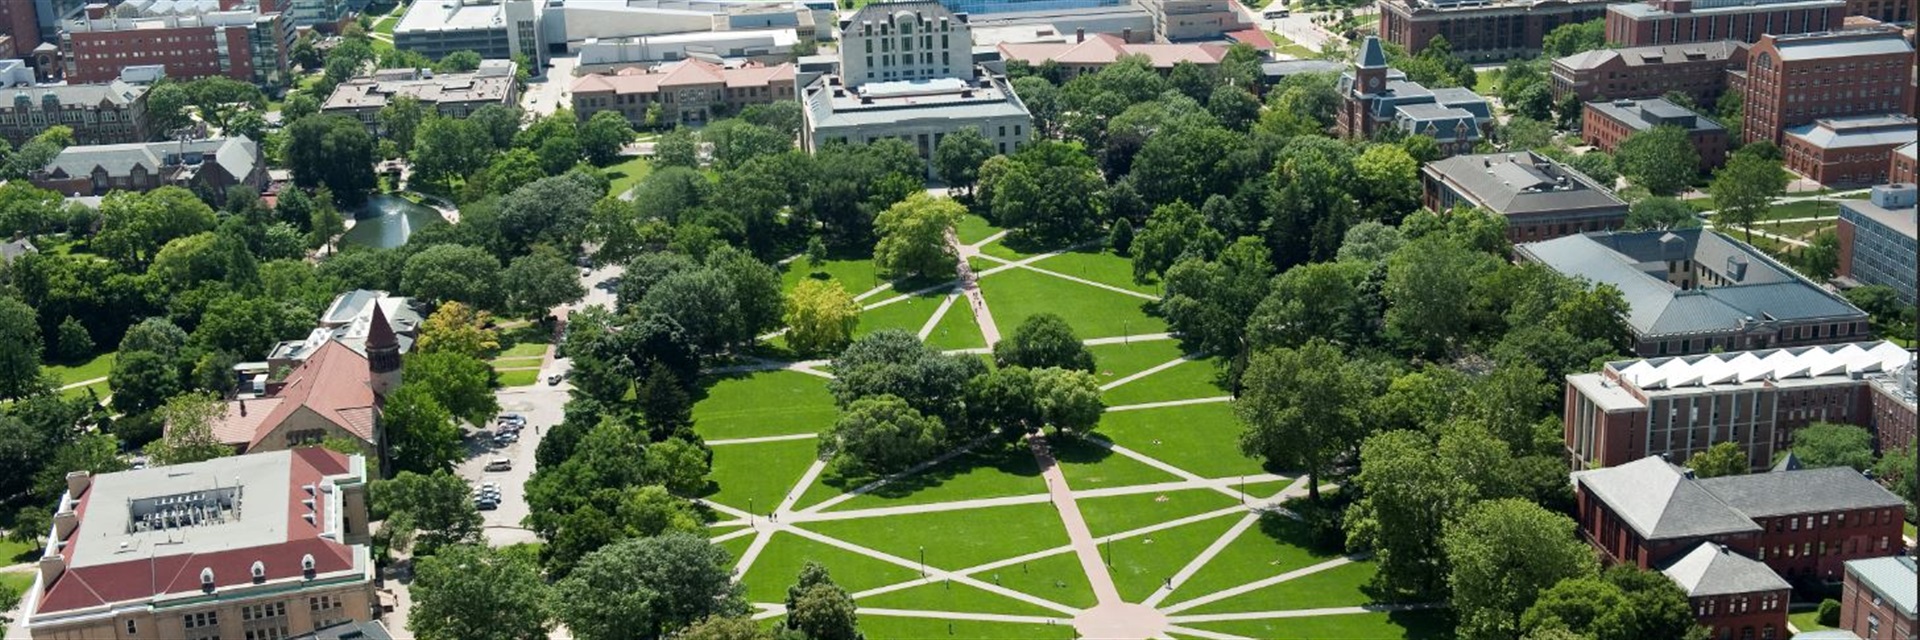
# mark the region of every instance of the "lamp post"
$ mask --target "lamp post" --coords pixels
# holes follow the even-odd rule
[[[749,508],[748,512],[749,516],[749,522],[750,526],[754,526],[755,523],[754,518],[755,514],[754,505],[754,499],[749,496]]]
[[[921,572],[924,578],[927,574],[925,559],[925,551],[924,546],[919,546],[919,553],[921,568]]]

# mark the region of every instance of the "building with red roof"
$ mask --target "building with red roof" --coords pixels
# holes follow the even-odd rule
[[[213,638],[285,638],[342,622],[366,622],[374,617],[374,568],[369,542],[365,459],[315,447],[92,476],[84,471],[69,474],[34,585],[22,598],[23,627],[36,639],[151,638],[202,640]]]
[[[599,111],[617,111],[636,125],[645,125],[650,107],[660,105],[662,121],[689,123],[704,122],[717,115],[736,113],[747,105],[772,103],[778,100],[793,100],[795,96],[795,68],[791,63],[769,66],[751,62],[734,65],[723,65],[697,59],[688,59],[650,68],[632,67],[610,74],[590,74],[578,78],[571,87],[574,111],[583,121]]]
[[[1036,67],[1050,60],[1058,64],[1062,71],[1063,81],[1081,74],[1094,73],[1126,56],[1143,56],[1159,73],[1168,73],[1179,63],[1190,62],[1206,68],[1217,67],[1225,57],[1229,46],[1217,43],[1185,44],[1150,43],[1135,44],[1110,34],[1087,35],[1082,31],[1076,33],[1074,42],[1002,43],[997,46],[1003,60],[1020,60]]]

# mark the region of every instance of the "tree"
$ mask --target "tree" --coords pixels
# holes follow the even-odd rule
[[[1747,455],[1737,443],[1730,441],[1724,441],[1714,445],[1703,451],[1696,453],[1687,460],[1686,465],[1696,476],[1705,478],[1746,474],[1752,467]]]
[[[1033,395],[1038,399],[1038,413],[1045,423],[1054,427],[1056,431],[1083,435],[1092,431],[1107,408],[1102,398],[1103,391],[1097,378],[1089,371],[1049,367],[1033,371],[1032,381],[1034,389]]]
[[[656,139],[654,161],[661,168],[670,167],[699,168],[699,139],[691,129],[674,129]]]
[[[781,624],[781,628],[799,632],[810,640],[863,640],[864,636],[858,629],[854,602],[846,591],[834,583],[824,566],[809,560],[801,569],[797,583],[789,588],[786,603],[787,618]]]
[[[227,411],[225,403],[212,393],[185,393],[168,400],[160,412],[166,426],[166,434],[159,447],[150,447],[155,463],[163,465],[185,464],[229,456],[235,453],[234,448],[217,440],[213,432],[213,423],[223,419]]]
[[[320,111],[320,103],[318,99],[304,92],[293,92],[288,95],[282,104],[281,113],[283,122],[291,123],[310,116],[317,115]]]
[[[589,161],[597,165],[612,164],[624,147],[634,139],[635,133],[631,125],[619,111],[597,111],[580,127],[579,134],[580,143]]]
[[[371,484],[369,500],[373,519],[386,521],[384,529],[392,529],[395,535],[411,540],[411,544],[395,544],[395,550],[414,549],[414,556],[432,556],[446,549],[457,549],[480,540],[484,520],[473,505],[468,484],[464,479],[443,468],[427,474],[403,469],[391,479]]]
[[[1626,597],[1626,611],[1618,617],[1626,622],[1621,638],[1675,638],[1681,640],[1708,640],[1708,629],[1697,624],[1688,595],[1677,583],[1663,573],[1627,564],[1610,567],[1600,574],[1603,579],[1619,588]]]
[[[176,186],[167,186],[144,194],[129,192],[114,192],[103,198],[99,210],[101,218],[100,230],[93,240],[94,250],[127,266],[142,266],[151,261],[161,248],[176,239],[212,231],[216,223],[214,211],[191,192]]]
[[[474,111],[467,119],[476,123],[486,134],[491,147],[497,150],[506,150],[514,146],[514,138],[521,128],[522,114],[519,108],[512,106],[490,104]]]
[[[477,52],[469,50],[462,50],[448,53],[434,65],[435,69],[443,73],[462,73],[471,72],[478,69],[482,61],[481,57]]]
[[[109,375],[109,385],[115,391],[111,400],[114,409],[126,414],[141,414],[161,406],[169,398],[180,391],[183,377],[179,365],[169,357],[150,351],[131,351],[122,349]]]
[[[1368,394],[1362,374],[1332,345],[1316,337],[1297,349],[1270,349],[1252,354],[1241,382],[1246,386],[1234,409],[1245,428],[1240,440],[1242,452],[1262,458],[1270,464],[1305,470],[1309,476],[1309,496],[1318,502],[1320,478],[1333,470],[1334,460],[1359,444],[1362,433],[1358,410]]]
[[[1249,347],[1299,347],[1317,336],[1340,345],[1357,346],[1371,333],[1375,318],[1365,301],[1361,288],[1371,270],[1364,262],[1344,260],[1340,262],[1301,264],[1274,278],[1269,292],[1245,318],[1245,333]],[[1350,232],[1340,254],[1347,259],[1351,245],[1355,254],[1371,251],[1351,241],[1355,236]],[[1388,232],[1396,233],[1392,227],[1378,227]]]
[[[308,247],[326,247],[330,254],[334,249],[334,240],[346,231],[344,216],[337,209],[330,190],[323,186],[317,191],[309,221],[310,237],[308,241]]]
[[[41,355],[43,346],[37,314],[34,308],[12,297],[0,297],[0,399],[11,399],[24,397],[41,389]]]
[[[402,373],[403,385],[416,385],[428,391],[437,403],[454,417],[475,425],[482,425],[500,409],[489,385],[493,372],[486,362],[463,354],[447,352],[408,353]]]
[[[707,475],[710,469],[707,450],[676,436],[654,443],[645,449],[645,461],[649,477],[658,479],[667,490],[686,497],[700,495],[707,485]]]
[[[1157,207],[1149,217],[1143,230],[1135,238],[1132,249],[1134,278],[1136,282],[1145,283],[1162,274],[1184,256],[1189,255],[1209,259],[1225,246],[1226,240],[1219,232],[1208,226],[1198,210],[1183,201]]]
[[[1243,348],[1243,332],[1247,326],[1247,319],[1267,295],[1268,281],[1274,272],[1267,248],[1256,237],[1244,236],[1226,248],[1215,261],[1205,261],[1195,257],[1183,258],[1165,273],[1165,295],[1159,306],[1169,325],[1187,344],[1199,351],[1222,354],[1239,354]]]
[[[1729,227],[1737,225],[1743,229],[1748,243],[1752,240],[1751,224],[1765,214],[1772,204],[1773,200],[1783,194],[1790,179],[1779,160],[1766,158],[1756,154],[1735,153],[1715,174],[1709,188],[1718,209],[1714,214],[1716,224]]]
[[[480,358],[500,348],[497,332],[489,328],[493,322],[491,314],[485,311],[477,311],[466,305],[455,301],[441,304],[422,324],[414,353],[450,352],[474,358]]]
[[[1452,568],[1448,576],[1452,605],[1460,620],[1460,630],[1469,637],[1516,637],[1521,633],[1523,613],[1533,605],[1541,592],[1565,579],[1593,574],[1596,564],[1590,547],[1576,538],[1574,521],[1522,499],[1508,498],[1475,503],[1446,526],[1439,544]]]
[[[1619,169],[1630,181],[1655,195],[1670,196],[1685,190],[1699,171],[1700,159],[1685,130],[1675,126],[1660,126],[1652,129],[1636,132],[1622,141],[1614,157]]]
[[[1904,447],[1888,450],[1875,467],[1876,474],[1889,489],[1910,503],[1920,502],[1920,475],[1916,475],[1915,445],[1909,444]]]
[[[776,640],[775,635],[757,621],[745,616],[716,616],[709,617],[690,626],[675,636],[676,640]]]
[[[783,320],[789,328],[786,338],[789,346],[797,353],[807,355],[838,352],[851,342],[853,330],[858,324],[861,307],[837,280],[807,278],[799,282],[788,296]]]
[[[953,201],[917,192],[904,201],[893,205],[879,215],[875,222],[875,229],[880,237],[874,249],[875,266],[883,276],[891,278],[918,275],[941,277],[955,270],[957,258],[945,235],[966,213],[965,208]]]
[[[653,440],[660,441],[674,434],[684,432],[692,427],[692,402],[685,391],[682,380],[662,362],[653,361],[645,379],[636,390],[636,400]]]
[[[348,204],[358,204],[377,183],[373,169],[377,141],[358,120],[342,115],[322,115],[298,119],[287,126],[287,164],[292,171],[297,185],[309,189],[325,185]]]
[[[1647,197],[1634,202],[1630,208],[1625,224],[1628,229],[1641,230],[1658,230],[1698,228],[1701,222],[1691,207],[1678,199],[1666,197]]]
[[[742,120],[730,119],[713,122],[700,132],[700,140],[710,145],[714,167],[723,171],[737,168],[758,157],[776,155],[790,150],[793,144],[793,137],[782,132],[755,125]]]
[[[500,286],[508,308],[524,314],[542,314],[553,307],[578,300],[586,293],[573,266],[552,251],[537,251],[533,254],[514,258],[502,272]]]
[[[1091,372],[1094,368],[1094,359],[1064,318],[1052,313],[1042,312],[1029,317],[1016,328],[1011,336],[993,346],[993,351],[996,364],[1001,367],[1017,366],[1031,368],[1056,367]]]
[[[499,301],[498,286],[500,267],[496,258],[484,249],[454,244],[440,244],[424,248],[407,259],[401,274],[401,288],[410,296],[437,303],[451,301],[459,302],[480,308],[493,308]]]
[[[1793,431],[1791,453],[1807,468],[1813,468],[1845,466],[1864,471],[1874,466],[1875,460],[1873,453],[1872,436],[1866,429],[1851,425],[1824,423],[1816,423]]]
[[[447,184],[454,178],[468,176],[487,166],[493,153],[488,134],[478,122],[469,119],[433,116],[423,120],[414,136],[410,156],[416,180],[432,183]]]
[[[933,161],[937,173],[948,185],[962,189],[970,189],[977,180],[979,168],[984,161],[993,155],[993,146],[976,128],[966,127],[943,137],[936,146]]]
[[[882,474],[901,470],[937,454],[946,436],[944,427],[938,419],[923,415],[898,396],[881,395],[853,401],[829,430],[821,435],[819,449],[821,456],[832,460],[834,466],[847,472]]]
[[[422,123],[430,115],[418,99],[411,96],[399,95],[390,100],[378,111],[376,118],[380,125],[384,138],[395,141],[403,154],[409,153],[413,147],[416,133]]]
[[[51,514],[49,510],[43,507],[27,506],[17,512],[11,529],[8,533],[7,540],[17,543],[28,545],[28,551],[43,549],[45,538],[52,527]]]
[[[384,425],[393,470],[426,473],[449,470],[464,457],[460,433],[446,409],[440,406],[431,393],[418,386],[404,384],[385,398],[381,418]]]
[[[414,601],[407,629],[423,640],[521,640],[546,636],[551,626],[547,609],[548,588],[531,562],[519,556],[501,553],[485,546],[455,545],[429,557],[417,560],[412,588]]]
[[[897,396],[923,414],[937,417],[949,426],[964,424],[967,411],[964,400],[968,381],[987,372],[987,366],[978,358],[960,355],[949,356],[927,346],[911,333],[903,330],[889,329],[874,332],[855,341],[832,362],[837,377],[829,383],[829,389],[842,409],[863,398],[884,395]]]
[[[1544,37],[1543,46],[1544,55],[1557,58],[1602,48],[1606,45],[1604,31],[1604,19],[1595,19],[1583,22],[1563,24],[1553,29]]]
[[[1437,235],[1428,235],[1410,242],[1390,257],[1383,293],[1389,304],[1385,317],[1386,328],[1392,334],[1409,340],[1429,354],[1444,354],[1464,340],[1471,330],[1472,290],[1476,281],[1499,267],[1498,261],[1491,256],[1465,247],[1453,239]]]
[[[574,571],[554,586],[553,608],[556,618],[579,638],[595,640],[622,638],[660,639],[711,616],[740,615],[747,611],[742,585],[732,583],[733,557],[726,551],[693,534],[671,533],[655,537],[628,539],[588,554]]]
[[[1360,470],[1353,483],[1361,497],[1345,514],[1348,547],[1371,549],[1379,569],[1370,587],[1387,601],[1431,601],[1444,596],[1448,568],[1445,555],[1432,552],[1433,541],[1440,537],[1447,518],[1465,507],[1475,497],[1471,486],[1437,459],[1433,439],[1425,433],[1407,430],[1390,430],[1366,439],[1360,449]]]

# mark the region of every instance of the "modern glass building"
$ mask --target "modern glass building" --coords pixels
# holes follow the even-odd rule
[[[1916,304],[1916,262],[1920,260],[1920,242],[1916,242],[1916,185],[1910,184],[1873,186],[1869,200],[1840,200],[1840,222],[1836,230],[1841,246],[1839,273],[1863,284],[1888,286],[1894,289],[1905,304]]]

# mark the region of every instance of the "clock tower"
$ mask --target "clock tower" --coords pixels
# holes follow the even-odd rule
[[[1374,95],[1384,90],[1389,68],[1383,47],[1377,36],[1367,36],[1363,42],[1355,61],[1355,84],[1353,91],[1360,95]]]

